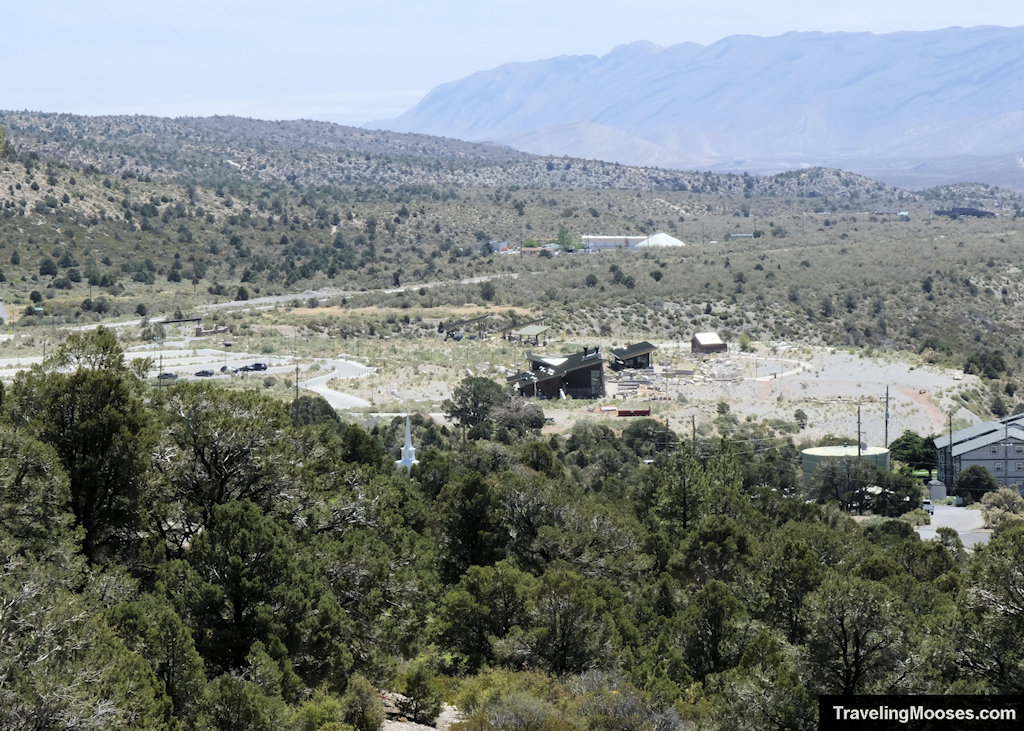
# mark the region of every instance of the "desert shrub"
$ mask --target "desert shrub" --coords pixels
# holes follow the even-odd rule
[[[441,691],[431,670],[423,663],[418,662],[412,664],[408,670],[398,678],[398,685],[404,697],[399,699],[397,704],[401,712],[414,722],[429,725],[435,721],[442,708],[442,700]]]
[[[384,713],[378,692],[368,680],[361,675],[355,674],[352,678],[340,704],[342,719],[357,731],[379,731],[384,720]]]

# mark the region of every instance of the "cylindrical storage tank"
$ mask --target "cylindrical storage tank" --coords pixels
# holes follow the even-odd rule
[[[804,485],[807,486],[819,465],[828,460],[839,460],[858,457],[858,447],[854,446],[829,446],[815,447],[803,450],[801,454],[801,461]],[[885,448],[868,446],[860,449],[860,459],[884,470],[890,470],[889,450]]]

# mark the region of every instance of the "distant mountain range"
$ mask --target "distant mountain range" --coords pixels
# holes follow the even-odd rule
[[[732,36],[708,46],[686,43],[664,48],[644,41],[622,46],[603,56],[566,56],[534,62],[509,64],[440,86],[401,117],[375,125],[386,129],[505,144],[535,154],[568,156],[666,168],[770,173],[810,166],[838,167],[911,189],[962,181],[982,182],[1024,190],[1024,28],[978,27],[887,34],[795,32],[776,37]]]

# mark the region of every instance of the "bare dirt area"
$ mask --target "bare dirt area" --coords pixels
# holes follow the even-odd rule
[[[455,706],[448,704],[443,704],[441,712],[432,725],[426,725],[407,720],[402,715],[396,703],[396,698],[402,697],[395,693],[385,692],[381,697],[387,717],[381,727],[382,731],[446,731],[454,724],[464,720]]]
[[[748,356],[730,354],[744,374],[742,380],[705,383],[703,388],[694,389],[694,399],[701,402],[719,397],[742,417],[793,420],[797,408],[808,414],[806,436],[856,435],[858,410],[860,414],[860,428],[864,441],[874,445],[884,445],[886,432],[886,392],[888,388],[888,435],[890,441],[908,428],[923,435],[945,430],[951,409],[958,421],[977,421],[974,415],[962,410],[952,398],[954,393],[973,384],[973,376],[958,380],[958,372],[909,363],[884,354],[871,356],[847,351],[803,349],[794,353],[800,365],[794,369],[791,356],[784,351],[785,362],[758,353]],[[755,376],[750,374],[752,360],[757,370]]]
[[[738,420],[795,422],[798,409],[806,414],[807,424],[797,439],[816,439],[829,435],[857,438],[859,413],[861,439],[872,445],[883,445],[908,429],[924,435],[945,431],[951,412],[957,428],[981,420],[960,406],[953,398],[959,391],[976,387],[976,378],[956,371],[902,360],[900,354],[851,352],[847,350],[755,344],[752,352],[693,356],[687,343],[659,343],[653,371],[606,371],[607,397],[598,401],[549,400],[541,405],[551,421],[547,432],[567,431],[579,419],[603,419],[613,426],[626,426],[627,420],[616,417],[619,408],[650,408],[652,417],[667,421],[672,428],[687,434],[694,425],[706,432],[724,411]],[[332,382],[329,386],[357,396],[386,411],[422,410],[436,412],[461,379],[470,374],[487,376],[501,381],[522,358],[503,346],[505,354],[498,358],[493,340],[442,344],[443,357],[412,365],[413,353],[399,353],[377,360],[377,372],[364,378]],[[569,352],[572,347],[549,344],[544,352]],[[888,421],[886,425],[886,392],[888,388]]]
[[[883,445],[908,429],[924,435],[946,431],[951,413],[956,429],[981,420],[960,406],[954,395],[978,387],[977,378],[912,360],[913,355],[795,346],[783,343],[754,343],[751,352],[730,352],[698,356],[691,353],[688,342],[659,342],[653,371],[606,371],[607,396],[599,401],[548,401],[541,404],[550,422],[546,432],[567,431],[579,419],[599,419],[618,429],[627,425],[629,419],[617,418],[617,409],[651,409],[651,415],[684,435],[695,427],[705,434],[714,434],[714,421],[724,414],[737,421],[795,423],[798,409],[806,415],[807,427],[793,437],[799,441],[832,435],[856,439],[859,410],[861,439],[874,446]],[[571,353],[576,347],[560,339],[537,347],[488,337],[458,341],[438,339],[396,339],[348,341],[349,352],[325,358],[281,356],[200,347],[205,343],[185,341],[130,349],[129,356],[152,358],[152,378],[161,370],[189,378],[203,368],[214,372],[214,381],[226,377],[259,386],[270,376],[286,385],[300,373],[301,386],[324,395],[339,408],[358,411],[440,413],[442,403],[466,375],[486,376],[500,382],[526,364],[526,352]],[[39,359],[38,355],[0,359],[0,377],[7,379]],[[269,370],[247,379],[245,374],[231,376],[231,367],[257,360],[267,363]],[[886,425],[886,389],[889,419]]]
[[[545,404],[545,413],[554,418],[554,430],[567,429],[578,418],[605,418],[618,423],[615,406],[650,406],[653,418],[667,419],[671,427],[685,432],[714,420],[725,409],[739,420],[777,420],[794,422],[797,409],[807,414],[807,425],[798,437],[812,440],[828,435],[857,437],[859,411],[862,440],[880,446],[908,429],[924,435],[946,430],[950,411],[957,425],[981,420],[952,399],[959,390],[974,387],[976,379],[954,371],[899,360],[895,354],[871,355],[832,349],[792,348],[777,349],[758,343],[750,354],[734,352],[694,357],[681,345],[664,344],[656,354],[657,365],[652,374],[609,373],[607,398],[597,405],[562,402]],[[887,433],[885,416],[887,387],[889,419]]]
[[[381,727],[382,731],[447,731],[454,724],[463,720],[461,716],[454,707],[446,705],[444,709],[432,726],[429,726],[413,722],[393,719],[388,719],[384,721]]]

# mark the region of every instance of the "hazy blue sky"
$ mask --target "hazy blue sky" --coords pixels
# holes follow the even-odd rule
[[[352,123],[397,116],[439,84],[506,63],[570,54],[603,54],[624,43],[645,39],[666,46],[688,41],[706,45],[733,34],[772,36],[794,30],[891,32],[981,25],[1024,26],[1024,3],[1019,0],[852,0],[841,7],[818,0],[511,0],[335,0],[15,0],[2,10],[0,108],[89,114],[138,113],[167,116],[231,114],[269,119],[310,118]]]

